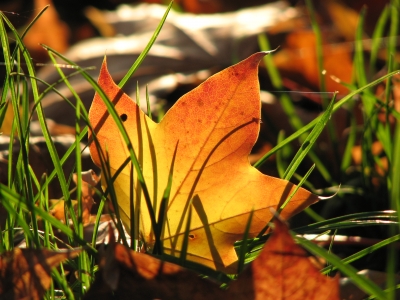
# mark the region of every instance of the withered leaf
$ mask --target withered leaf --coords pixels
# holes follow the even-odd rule
[[[255,299],[259,300],[272,299],[276,300],[281,299],[293,300],[300,299],[336,300],[339,299],[339,283],[338,278],[330,278],[319,273],[318,269],[312,261],[308,258],[306,251],[294,243],[286,224],[276,218],[274,222],[275,227],[272,235],[267,242],[263,250],[256,260],[241,275],[238,280],[232,283],[230,287],[230,292],[234,293],[236,299]]]
[[[292,300],[303,299],[339,300],[339,283],[338,278],[330,278],[320,274],[317,268],[301,247],[295,244],[286,225],[282,221],[276,220],[274,232],[266,244],[259,257],[239,276],[237,280],[231,283],[227,290],[220,289],[216,283],[202,279],[195,273],[168,262],[164,262],[145,254],[135,252],[119,244],[113,243],[109,245],[107,250],[101,259],[100,270],[95,282],[84,299],[97,299],[101,295],[105,299],[132,299],[133,295],[138,299],[210,300],[225,299],[263,299],[288,299]]]
[[[46,249],[25,249],[17,248],[12,251],[5,252],[0,255],[0,299],[24,299],[41,300],[46,290],[50,287],[51,281],[51,269],[59,265],[62,261],[76,257],[82,251],[79,249],[73,250],[57,251],[53,251]]]

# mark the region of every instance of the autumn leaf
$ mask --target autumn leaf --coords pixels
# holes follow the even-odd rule
[[[103,298],[101,299],[131,299],[132,295],[137,299],[211,300],[224,299],[269,300],[300,299],[339,300],[339,278],[329,278],[319,273],[319,269],[311,261],[304,250],[294,242],[286,225],[281,221],[275,219],[275,229],[258,258],[249,265],[242,274],[239,274],[238,279],[230,284],[227,290],[223,290],[214,282],[202,279],[195,273],[168,262],[164,262],[145,254],[135,252],[120,244],[114,242],[109,244],[100,261],[100,270],[93,285],[84,300]]]
[[[92,169],[88,171],[82,172],[81,176],[82,180],[81,183],[78,183],[78,177],[76,173],[73,174],[73,180],[76,185],[81,184],[81,194],[82,216],[82,223],[87,226],[91,220],[91,214],[90,216],[91,209],[94,203],[93,197],[95,193],[95,187],[100,180],[97,175]],[[65,214],[64,210],[65,208],[65,204],[63,200],[50,199],[50,201],[53,206],[50,212],[53,216],[59,220],[63,221],[65,224]],[[78,207],[78,203],[76,200],[72,200],[75,212],[77,212]]]
[[[68,49],[69,45],[69,39],[70,33],[67,25],[60,19],[55,6],[52,0],[34,0],[34,11],[39,11],[48,6],[48,7],[41,17],[37,19],[32,29],[28,31],[24,40],[25,44],[28,48],[31,54],[39,61],[48,59],[47,52],[40,44],[45,44],[62,53]]]
[[[226,271],[236,271],[233,264],[237,259],[232,243],[242,238],[251,210],[255,211],[248,236],[257,235],[273,217],[270,208],[277,209],[297,186],[286,181],[264,175],[249,164],[248,156],[258,137],[260,118],[260,93],[257,73],[259,62],[266,53],[261,52],[253,55],[245,60],[214,75],[199,86],[179,99],[158,124],[152,121],[113,81],[107,70],[106,60],[103,64],[98,82],[113,104],[127,131],[134,150],[141,165],[155,214],[159,211],[160,200],[167,185],[173,157],[175,157],[172,183],[163,238],[164,252],[179,257],[189,208],[194,208],[191,218],[187,259]],[[101,167],[101,157],[108,157],[112,176],[117,171],[130,155],[121,133],[100,96],[96,93],[89,114],[90,121],[99,143],[100,149],[92,142],[89,148],[94,162]],[[114,182],[120,213],[125,226],[130,228],[130,199],[134,199],[135,216],[140,215],[140,232],[149,246],[155,242],[149,215],[136,174],[131,178],[132,164],[127,164]],[[282,217],[286,219],[318,200],[316,196],[301,187],[282,212]],[[129,195],[133,183],[134,195]],[[105,187],[106,176],[102,176]]]
[[[305,299],[332,300],[339,299],[339,278],[330,278],[321,274],[319,270],[307,255],[306,251],[299,246],[295,244],[286,225],[277,218],[274,222],[274,228],[272,236],[268,240],[264,248],[261,253],[257,258],[241,275],[238,280],[231,284],[230,290],[237,300],[246,299],[274,300],[281,299],[295,300]],[[253,298],[249,297],[254,294]]]
[[[132,295],[135,295],[135,299],[189,299],[193,300],[214,299],[223,299],[226,294],[218,285],[207,280],[203,280],[195,273],[187,270],[177,265],[168,262],[164,262],[146,254],[136,252],[114,241],[107,245],[107,249],[101,253],[101,257],[99,265],[100,269],[93,284],[84,299],[116,299],[125,300],[132,299]]]
[[[0,299],[24,299],[41,300],[46,290],[50,287],[51,281],[51,269],[59,265],[62,261],[76,257],[82,251],[80,250],[51,251],[46,249],[23,249],[17,248],[12,251],[2,253],[0,256]]]

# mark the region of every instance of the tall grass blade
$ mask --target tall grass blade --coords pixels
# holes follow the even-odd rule
[[[341,259],[335,255],[307,240],[303,238],[298,237],[294,237],[297,242],[302,246],[315,255],[323,258],[334,266],[344,275],[350,278],[353,282],[357,286],[368,294],[373,295],[379,299],[383,300],[387,299],[386,295],[383,290],[378,287],[374,282],[364,277],[357,274],[357,270],[351,266],[347,264],[343,263]]]
[[[284,179],[289,180],[293,175],[300,164],[307,154],[311,149],[327,123],[331,116],[334,103],[336,98],[336,94],[335,94],[329,105],[326,110],[321,116],[315,126],[311,132],[304,141],[301,147],[298,151],[286,170],[283,177]]]
[[[124,88],[123,87],[129,79],[135,72],[139,66],[140,66],[144,59],[146,57],[152,46],[156,40],[161,30],[170,10],[171,10],[173,3],[173,1],[171,1],[167,8],[165,13],[162,18],[159,24],[153,34],[150,40],[135,62],[123,78],[118,85],[120,88]]]
[[[321,115],[288,137],[283,141],[272,149],[261,158],[254,164],[254,167],[258,167],[262,165],[265,161],[279,150],[301,136],[303,134],[308,131],[315,126],[316,123],[320,121]],[[336,112],[341,106],[352,99],[355,95],[363,91],[368,88],[372,87],[378,84],[386,79],[391,77],[399,73],[399,71],[396,71],[389,73],[370,83],[365,86],[353,91],[346,96],[340,100],[334,105],[332,109],[332,113]]]
[[[243,271],[245,263],[246,254],[248,251],[247,244],[248,246],[247,240],[249,236],[250,228],[251,225],[254,212],[254,210],[251,210],[245,229],[243,237],[243,242],[240,248],[238,255],[238,269],[237,274],[239,274]]]

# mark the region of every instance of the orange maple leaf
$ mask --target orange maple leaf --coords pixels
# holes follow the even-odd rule
[[[256,235],[273,218],[269,208],[278,209],[295,188],[292,183],[262,174],[249,164],[248,156],[258,137],[261,104],[257,72],[259,62],[266,53],[261,52],[253,55],[243,61],[212,76],[199,86],[179,99],[158,124],[152,121],[113,81],[107,70],[106,61],[102,65],[98,82],[114,106],[128,133],[131,143],[140,163],[156,216],[164,190],[167,186],[172,161],[175,156],[172,183],[163,238],[164,252],[178,256],[181,249],[189,207],[195,208],[191,219],[187,259],[230,272],[237,257],[232,245],[237,240],[241,239],[252,210],[254,214],[250,229],[250,236]],[[101,157],[108,157],[112,176],[119,169],[130,155],[123,137],[100,96],[96,93],[89,114],[91,125],[99,143],[100,149],[93,142],[90,146],[90,152],[95,163],[101,167]],[[150,217],[136,175],[131,176],[133,165],[127,164],[114,182],[121,217],[126,227],[130,227],[131,198],[135,200],[135,221],[147,243],[151,245],[154,241]],[[301,187],[282,212],[282,218],[288,218],[319,199]],[[89,140],[93,133],[89,132]],[[103,177],[103,185],[107,184]]]

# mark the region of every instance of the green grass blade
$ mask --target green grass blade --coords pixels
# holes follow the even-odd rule
[[[386,300],[386,295],[383,290],[378,287],[374,282],[364,277],[357,274],[357,270],[353,267],[347,264],[343,263],[341,259],[335,255],[307,240],[306,239],[294,236],[294,238],[298,243],[309,251],[313,254],[323,258],[333,265],[344,275],[348,277],[361,289],[367,293],[375,296],[379,299]]]
[[[265,161],[279,150],[294,140],[298,138],[303,134],[308,131],[315,126],[316,123],[320,121],[321,115],[294,133],[288,137],[278,145],[276,146],[267,153],[258,161],[254,165],[256,168],[262,165]],[[351,92],[346,96],[340,100],[333,106],[332,113],[336,112],[341,106],[352,99],[355,95],[363,91],[368,88],[372,87],[378,84],[386,79],[391,77],[399,73],[399,71],[395,71],[390,73],[389,73],[370,83],[363,87]]]
[[[394,236],[377,243],[374,245],[366,248],[343,259],[342,260],[343,263],[350,263],[355,261],[363,257],[372,253],[377,250],[390,244],[400,240],[400,234]],[[326,274],[329,272],[337,270],[337,267],[333,265],[329,265],[331,266],[323,268],[321,271],[322,274]]]
[[[186,265],[186,261],[187,253],[189,242],[190,229],[192,214],[192,201],[190,201],[187,217],[185,231],[184,230],[184,235],[182,243],[181,250],[179,258],[179,263],[181,266],[185,266]]]
[[[399,186],[400,180],[400,123],[397,119],[393,140],[394,140],[393,152],[389,153],[394,155],[391,167],[391,174],[389,174],[389,183],[388,185],[391,208],[397,210],[398,221],[400,221],[400,190]],[[389,60],[389,67],[388,71],[390,72],[392,68],[397,68],[398,64],[393,58],[396,53],[397,47],[397,40],[399,21],[399,14],[400,0],[392,0],[390,10],[390,21],[389,44],[387,49]],[[395,272],[399,261],[398,256],[398,252],[394,244],[390,244],[388,248],[387,256],[388,255],[386,268],[387,280],[386,289],[387,299],[395,299],[396,296],[395,291],[396,281]],[[399,226],[391,225],[388,230],[389,236],[393,236],[399,233]],[[388,80],[386,92],[386,103],[389,103],[391,93],[389,90],[390,83]],[[390,130],[388,124],[386,133],[390,141]],[[388,121],[388,110],[386,110],[386,121]],[[385,145],[391,147],[390,143]]]
[[[279,101],[287,117],[290,124],[294,130],[300,130],[304,125],[297,113],[294,105],[287,93],[281,93],[280,96]],[[272,56],[266,55],[263,59],[266,66],[271,79],[273,85],[276,90],[281,91],[284,87],[279,72],[273,63]],[[332,182],[332,180],[329,172],[324,165],[317,155],[311,150],[308,154],[310,158],[315,164],[317,168],[323,177],[327,182]],[[260,34],[258,37],[258,42],[261,50],[268,51],[270,48],[269,40],[265,34]],[[261,166],[266,160],[259,160],[254,166],[257,168]],[[302,143],[305,137],[300,135],[299,138]]]
[[[135,62],[123,78],[119,83],[118,85],[120,88],[124,88],[123,87],[129,79],[135,72],[139,66],[140,66],[144,59],[146,57],[152,46],[156,40],[161,30],[170,10],[173,4],[172,0],[167,8],[165,13],[162,18],[159,24],[153,34],[150,40]]]
[[[80,244],[86,246],[90,246],[86,242],[76,235],[72,229],[46,212],[35,206],[31,207],[27,204],[25,199],[11,190],[6,186],[0,183],[0,195],[3,199],[7,199],[8,203],[18,205],[20,206],[20,208],[29,213],[31,209],[35,210],[36,215],[37,215],[51,224],[69,237],[74,239],[80,243]],[[91,251],[97,252],[96,250],[90,247]],[[1,203],[4,205],[5,201]]]
[[[308,171],[297,185],[294,190],[293,190],[289,196],[281,206],[279,207],[278,212],[280,213],[290,201],[296,193],[298,190],[304,183],[308,178],[314,169],[315,167],[315,163]]]
[[[355,118],[350,118],[350,123],[349,134],[347,139],[346,146],[341,159],[341,164],[340,168],[342,173],[344,174],[349,167],[351,166],[352,160],[352,151],[356,143],[357,131],[357,126]]]
[[[315,36],[316,44],[316,50],[317,60],[318,74],[319,82],[321,91],[324,92],[326,91],[326,86],[324,74],[324,69],[323,58],[324,56],[322,46],[322,36],[319,24],[318,25],[317,19],[313,5],[312,1],[310,0],[306,0],[305,2],[310,16],[311,22],[311,26],[313,30]],[[322,97],[323,101],[323,106],[326,107],[328,103],[327,104],[327,100],[323,95]]]
[[[160,206],[158,217],[157,224],[155,235],[155,247],[156,253],[152,252],[155,254],[162,254],[163,252],[162,244],[164,228],[168,221],[167,216],[167,212],[172,185],[173,175],[176,156],[178,147],[178,142],[174,151],[174,152],[171,164],[167,185],[164,191],[164,193],[161,201]]]
[[[38,118],[49,153],[55,168],[57,172],[58,177],[60,181],[61,189],[64,197],[67,201],[70,197],[69,192],[67,187],[68,185],[63,171],[59,162],[59,158],[55,146],[53,142],[45,121],[45,118],[42,107],[40,102],[38,102],[39,97],[37,84],[35,80],[32,79],[30,80],[33,97],[33,101],[36,105],[36,110]],[[35,78],[35,68],[32,61],[30,56],[17,31],[8,19],[4,19],[14,35],[17,45],[24,57],[26,65],[30,78]],[[75,218],[72,214],[70,218]]]
[[[302,161],[311,149],[327,123],[331,116],[334,103],[335,102],[336,94],[335,94],[329,105],[326,110],[319,119],[314,128],[304,141],[301,147],[298,151],[286,170],[283,177],[284,179],[288,180],[291,178]]]
[[[282,156],[283,156],[284,149],[281,150],[283,151],[277,151],[276,156],[276,164],[278,173],[280,178],[282,178],[284,177],[285,169],[287,169],[287,166],[284,166],[284,161]],[[278,135],[277,144],[280,144],[284,138],[284,132],[282,131],[280,131]]]
[[[247,240],[248,239],[251,225],[254,212],[254,210],[251,210],[245,229],[243,237],[243,242],[239,250],[238,257],[238,269],[237,274],[239,274],[243,271],[245,263],[246,253],[248,252],[247,245],[248,245]]]
[[[361,221],[363,220],[369,223],[374,220],[382,225],[391,221],[391,220],[396,221],[396,211],[374,211],[372,212],[364,212],[346,215],[325,220],[321,221],[311,224],[293,229],[295,231],[299,233],[306,233],[315,232],[315,230],[324,231],[332,228],[328,226],[342,223],[346,221]]]
[[[126,130],[119,116],[116,111],[114,106],[103,90],[91,76],[84,70],[70,60],[64,56],[56,52],[48,46],[42,45],[49,51],[50,51],[68,63],[68,64],[76,66],[81,73],[84,78],[88,81],[101,98],[106,106],[109,114],[111,115],[117,126],[126,144],[129,151],[131,160],[137,173],[138,180],[142,189],[147,207],[148,208],[151,221],[153,228],[156,226],[156,221],[155,214],[153,210],[150,197],[138,159]]]
[[[92,242],[91,243],[92,247],[96,247],[98,231],[102,215],[103,214],[107,199],[105,197],[101,197],[101,198],[98,209],[96,215],[96,217],[93,228]],[[100,193],[95,193],[98,194]]]
[[[363,39],[363,33],[366,8],[364,7],[360,13],[359,21],[356,32],[355,51],[354,64],[355,62],[356,76],[357,82],[360,86],[364,86],[368,83],[365,70],[364,58]],[[363,103],[368,115],[370,113],[373,107],[373,101],[363,101]],[[365,90],[365,93],[369,91]]]
[[[152,118],[152,114],[151,109],[149,96],[148,85],[146,85],[146,97],[147,111],[147,115],[151,120]]]
[[[387,5],[382,12],[378,20],[373,33],[372,36],[372,43],[371,47],[370,64],[371,74],[375,74],[377,58],[378,57],[378,53],[381,47],[383,39],[386,24],[389,18],[389,5]]]

